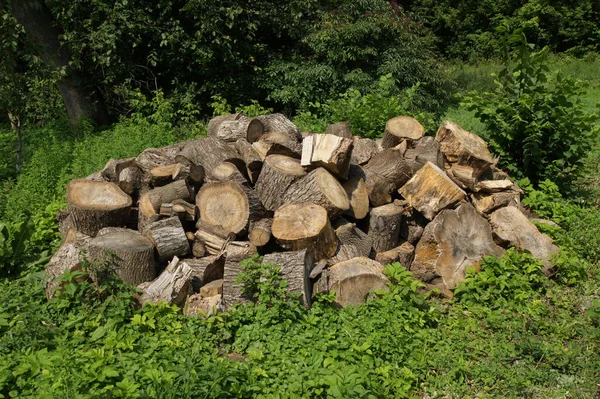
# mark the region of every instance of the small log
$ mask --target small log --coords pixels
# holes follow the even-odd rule
[[[407,116],[397,116],[387,121],[382,142],[382,146],[384,149],[396,147],[399,144],[404,140],[416,141],[423,137],[424,129],[422,125],[414,118]]]
[[[272,233],[282,247],[295,251],[306,249],[312,250],[316,260],[328,258],[334,255],[337,249],[337,241],[325,208],[313,203],[301,203],[284,205],[275,212],[272,227]]]
[[[196,221],[196,209],[195,205],[188,202],[182,199],[175,199],[172,203],[175,210],[179,216],[182,221]]]
[[[439,211],[452,206],[464,198],[467,194],[459,187],[440,169],[429,161],[425,166],[418,171],[399,191],[412,207],[420,211],[427,219],[432,220]]]
[[[321,206],[326,209],[331,216],[339,215],[350,209],[350,201],[342,185],[328,172],[323,168],[317,168],[302,178],[293,183],[283,195],[283,204],[290,204],[310,202]]]
[[[196,223],[197,232],[196,230],[195,237],[204,244],[207,252],[212,255],[222,254],[226,247],[227,243],[235,239],[235,234],[225,230],[221,226],[213,225],[200,219]]]
[[[392,200],[392,194],[395,190],[395,183],[378,174],[374,171],[357,165],[351,165],[349,174],[350,178],[360,178],[365,182],[365,186],[367,190],[370,204],[374,207],[381,206],[390,203]]]
[[[508,190],[513,188],[514,186],[513,182],[509,180],[484,180],[477,182],[475,187],[475,191],[479,192],[488,193],[496,193]]]
[[[246,259],[250,258],[257,253],[257,248],[251,243],[247,241],[231,241],[226,244],[225,251],[224,249],[223,253],[227,261],[239,262]]]
[[[271,155],[266,158],[261,172],[255,184],[255,191],[265,208],[270,211],[274,211],[280,207],[283,203],[283,195],[292,183],[307,175],[297,159],[281,155]]]
[[[144,173],[149,173],[154,167],[178,163],[175,160],[177,154],[181,151],[183,143],[178,144],[161,148],[150,148],[145,150],[136,157],[135,161],[137,165]]]
[[[185,165],[178,163],[174,164],[158,166],[150,170],[149,175],[151,182],[152,186],[160,186],[165,185],[172,182],[176,180],[185,179],[189,174],[190,165]]]
[[[470,204],[464,203],[454,210],[447,209],[439,213],[432,222],[427,225],[421,239],[416,247],[414,260],[411,265],[411,271],[414,277],[428,284],[430,288],[439,288],[445,296],[452,297],[451,290],[464,280],[466,268],[470,266],[478,267],[484,256],[490,255],[501,256],[505,251],[493,242],[492,230],[488,222],[476,212]]]
[[[389,291],[388,287],[389,281],[382,271],[383,267],[377,262],[368,258],[360,257],[343,262],[331,266],[328,271],[328,290],[336,294],[334,302],[338,307],[344,307],[363,303],[368,294],[373,291],[378,290]]]
[[[189,201],[193,199],[192,193],[193,191],[185,180],[179,180],[164,186],[157,187],[149,191],[140,197],[139,204],[140,213],[144,216],[150,217],[159,213],[161,205],[167,203],[171,203],[176,200],[180,200]]]
[[[352,178],[343,183],[342,185],[347,194],[350,201],[350,209],[344,212],[344,214],[352,217],[357,220],[362,219],[368,214],[369,208],[369,195],[366,184],[362,178],[358,177],[352,177]]]
[[[206,183],[215,183],[227,181],[234,181],[240,184],[247,185],[248,181],[244,175],[240,171],[237,166],[230,162],[222,162],[214,167],[209,174],[206,179]]]
[[[302,166],[323,167],[333,174],[343,179],[347,179],[354,141],[351,139],[329,134],[323,135],[313,135],[308,137],[303,140],[301,163]]]
[[[351,156],[351,164],[362,165],[368,163],[371,158],[379,153],[380,151],[375,141],[371,139],[367,138],[362,138],[354,137],[354,143],[353,148]]]
[[[142,173],[138,166],[132,166],[122,169],[118,177],[118,185],[121,190],[127,194],[131,196],[136,196],[141,186],[142,178]]]
[[[210,120],[207,126],[207,137],[214,137],[216,136],[220,126],[223,122],[230,121],[235,121],[245,116],[239,112],[234,114],[216,116]]]
[[[229,142],[234,142],[240,139],[246,139],[251,143],[257,140],[264,132],[264,127],[262,123],[259,119],[253,118],[251,119],[243,116],[236,120],[230,120],[221,122],[216,132],[216,137],[221,140]]]
[[[301,132],[300,129],[287,118],[282,114],[273,114],[269,115],[265,115],[259,116],[256,118],[261,121],[264,127],[264,132],[271,132],[284,133],[289,137],[291,141],[295,141],[298,142],[302,140]]]
[[[413,175],[412,171],[407,164],[401,151],[392,148],[384,150],[372,158],[371,159],[364,168],[373,172],[389,181],[394,182],[394,190],[405,184]]]
[[[369,257],[372,249],[372,239],[362,231],[356,227],[356,225],[340,218],[343,220],[336,224],[335,233],[338,243],[338,249],[332,258],[327,261],[331,265],[342,262],[358,257]]]
[[[455,123],[448,121],[443,121],[436,135],[436,139],[440,144],[440,149],[444,155],[446,162],[453,164],[458,164],[472,168],[474,178],[479,178],[488,168],[496,163],[488,149],[487,143],[478,136],[465,130]]]
[[[191,163],[203,167],[206,173],[210,173],[214,167],[223,162],[237,159],[241,161],[240,156],[237,151],[226,143],[214,137],[207,137],[194,140],[187,142],[175,159],[180,163],[187,164]]]
[[[282,277],[288,284],[286,291],[291,294],[301,294],[301,301],[305,306],[310,306],[311,294],[311,285],[309,276],[315,264],[315,259],[311,252],[304,249],[305,250],[296,251],[273,253],[265,255],[262,262],[264,264],[272,264],[280,267],[280,273]]]
[[[471,200],[477,211],[483,214],[488,214],[497,209],[509,206],[519,207],[520,201],[520,192],[513,190],[506,191],[487,194],[485,193],[475,193],[470,196]]]
[[[237,234],[247,230],[248,226],[251,221],[258,220],[264,217],[266,212],[256,193],[250,187],[231,181],[226,182],[205,184],[199,191],[196,197],[196,205],[199,210],[199,215],[200,219],[210,224],[221,227],[227,231]]]
[[[373,249],[377,252],[383,252],[394,248],[399,245],[402,214],[405,208],[393,203],[371,209],[369,223],[368,235],[372,242]]]
[[[184,260],[192,268],[192,287],[194,292],[199,292],[202,286],[216,280],[223,279],[225,259],[224,257],[212,255],[201,258],[187,259]]]
[[[469,190],[474,191],[478,180],[474,175],[474,170],[470,167],[457,164],[452,164],[446,171],[446,173],[460,188]]]
[[[244,139],[236,140],[235,147],[237,151],[240,155],[246,166],[247,174],[249,178],[252,183],[256,183],[262,168],[263,164],[263,160],[258,153],[254,147],[248,141]]]
[[[406,242],[401,245],[397,247],[387,251],[376,253],[375,260],[383,265],[386,265],[398,262],[407,269],[409,269],[411,265],[414,258],[415,248],[411,243]]]
[[[124,159],[111,159],[107,162],[105,166],[101,172],[101,174],[106,181],[109,181],[114,183],[118,183],[118,179],[121,172],[125,169],[134,166],[136,166],[135,162],[135,158],[126,158]]]
[[[184,257],[190,253],[190,247],[184,230],[178,217],[171,217],[166,219],[161,220],[151,223],[146,232],[146,236],[150,239],[156,248],[160,262],[170,259],[176,256]]]
[[[132,230],[124,229],[110,232],[94,238],[89,242],[89,250],[88,252],[90,260],[103,261],[115,261],[114,267],[117,275],[125,282],[132,285],[137,285],[144,282],[152,281],[156,276],[156,268],[154,256],[154,248],[151,242],[145,237],[139,233]],[[114,257],[109,252],[114,253]]]
[[[256,221],[250,224],[249,235],[249,241],[257,247],[261,247],[267,245],[271,238],[271,227],[274,219],[269,218],[265,218]]]
[[[422,168],[428,161],[433,163],[441,169],[444,170],[444,158],[442,152],[441,153],[439,144],[433,137],[425,136],[410,145],[404,153],[407,164],[413,174]]]
[[[144,289],[140,299],[142,306],[148,303],[154,303],[165,302],[171,305],[176,305],[182,308],[185,303],[187,297],[192,291],[191,287],[192,269],[186,262],[180,262],[178,258],[174,257],[167,267],[149,286]]]
[[[343,121],[345,122],[340,122],[332,124],[326,127],[326,134],[333,135],[349,139],[354,139],[350,129],[349,122]]]
[[[132,199],[115,184],[107,182],[95,182],[83,179],[77,179],[70,182],[67,187],[66,197],[68,206],[69,216],[74,227],[81,233],[91,236],[95,236],[98,231],[104,227],[115,226],[122,226],[126,224],[132,204]]]

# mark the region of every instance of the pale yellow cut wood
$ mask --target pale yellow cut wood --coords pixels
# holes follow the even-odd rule
[[[396,146],[401,143],[402,140],[410,140],[414,141],[423,137],[424,129],[422,125],[414,118],[407,116],[397,116],[387,121],[382,142],[382,148],[391,148]]]
[[[310,136],[304,139],[302,149],[301,165],[306,167],[311,166],[316,167],[320,166],[337,176],[343,179],[347,179],[353,145],[354,140],[330,134],[319,134]]]
[[[336,294],[334,302],[338,306],[343,307],[360,304],[364,302],[368,294],[376,290],[389,291],[388,285],[389,281],[382,271],[383,267],[377,262],[368,258],[363,257],[359,257],[331,266],[328,272],[328,290]]]

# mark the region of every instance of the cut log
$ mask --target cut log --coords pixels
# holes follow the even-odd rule
[[[306,138],[303,141],[301,165],[306,167],[310,166],[315,167],[321,166],[342,179],[347,179],[354,141],[351,139],[329,134],[323,135],[313,135]]]
[[[551,257],[559,251],[559,248],[555,245],[550,237],[540,232],[517,207],[509,206],[497,210],[490,215],[490,221],[497,242],[504,246],[514,247],[520,250],[527,250],[535,257],[541,259],[544,265],[543,271],[547,275],[552,275],[552,270]]]
[[[247,185],[248,181],[244,175],[240,171],[237,166],[230,162],[222,162],[214,167],[209,174],[206,179],[206,183],[215,183],[227,181],[234,181],[240,184]]]
[[[221,140],[229,142],[234,142],[240,139],[247,139],[249,143],[256,141],[264,132],[264,127],[261,121],[253,117],[252,119],[243,116],[236,120],[229,120],[221,122],[216,132],[216,137]]]
[[[513,182],[509,180],[484,180],[478,182],[475,187],[476,192],[493,193],[501,192],[507,190],[512,189],[514,186]]]
[[[200,295],[201,295],[206,298],[212,297],[218,295],[222,295],[223,291],[223,279],[219,279],[210,282],[206,284],[200,288]]]
[[[197,230],[195,234],[196,238],[204,244],[207,252],[212,255],[222,254],[228,242],[235,240],[235,234],[225,230],[220,226],[213,225],[200,219],[198,219],[196,226]]]
[[[406,242],[401,245],[388,251],[376,253],[375,260],[383,265],[386,265],[398,262],[407,269],[409,269],[411,265],[414,258],[415,248],[411,243]]]
[[[365,186],[367,190],[371,206],[375,207],[384,205],[390,203],[392,200],[392,194],[395,190],[395,183],[387,179],[373,171],[357,165],[351,165],[349,176],[352,178],[361,178],[365,182]]]
[[[167,267],[149,286],[144,289],[140,299],[142,306],[148,303],[152,303],[165,302],[171,305],[175,305],[183,307],[188,295],[192,293],[191,286],[192,270],[190,266],[184,262],[180,262],[178,258],[174,257]]]
[[[234,114],[222,115],[212,118],[209,122],[207,126],[207,137],[214,137],[216,136],[220,126],[223,122],[230,121],[235,121],[245,116],[239,112]]]
[[[406,183],[413,175],[412,171],[407,164],[401,151],[391,148],[390,149],[386,149],[373,157],[364,168],[371,171],[384,178],[394,183],[394,190],[397,189]]]
[[[409,140],[416,141],[423,137],[424,129],[422,125],[414,118],[407,116],[397,116],[387,121],[382,142],[382,146],[384,149],[388,148],[392,148],[398,145],[404,140]]]
[[[306,250],[275,253],[265,255],[262,262],[264,264],[272,264],[280,267],[280,273],[283,279],[288,283],[287,292],[291,294],[300,294],[302,303],[307,306],[310,306],[312,293],[309,276],[315,264],[315,259],[311,252]]]
[[[482,192],[471,194],[471,200],[477,211],[483,214],[487,214],[501,207],[512,206],[518,207],[520,203],[520,192],[513,190],[487,194]]]
[[[480,261],[487,255],[501,256],[505,251],[493,242],[491,227],[488,222],[476,212],[472,205],[464,203],[454,210],[444,210],[426,227],[421,239],[416,247],[415,256],[411,269],[414,277],[426,283],[432,288],[439,288],[445,296],[452,297],[451,290],[464,280],[466,268],[472,266],[479,268]]]
[[[192,316],[211,317],[225,310],[222,295],[218,295],[206,298],[199,294],[195,294],[188,297],[183,312],[185,316]]]
[[[334,255],[337,249],[337,241],[325,208],[313,203],[301,203],[284,205],[275,212],[272,227],[272,233],[282,247],[295,251],[307,249],[313,252],[316,260],[329,258]]]
[[[389,291],[388,287],[389,281],[382,271],[383,267],[377,262],[368,258],[361,257],[356,258],[331,266],[328,272],[328,290],[336,294],[334,302],[337,306],[344,307],[363,303],[368,294],[376,290]]]
[[[256,183],[258,177],[261,171],[263,164],[263,160],[260,156],[256,150],[246,139],[241,139],[235,142],[235,147],[237,151],[240,155],[246,166],[247,174],[249,178],[252,183]]]
[[[354,138],[354,143],[352,152],[351,157],[351,163],[358,165],[363,165],[367,163],[373,156],[377,155],[380,151],[375,141],[371,139],[367,138],[359,138]]]
[[[368,214],[369,206],[369,195],[366,184],[362,178],[358,177],[352,177],[352,178],[343,183],[342,185],[347,194],[350,201],[350,209],[344,212],[344,214],[352,217],[357,220],[362,219]]]
[[[178,163],[175,160],[177,154],[181,151],[183,143],[178,144],[161,148],[150,148],[145,150],[136,157],[136,163],[144,173],[149,173],[154,167]]]
[[[162,186],[166,184],[170,183],[176,180],[185,179],[189,174],[190,166],[177,163],[174,164],[158,166],[150,170],[149,175],[151,182],[152,186]]]
[[[89,243],[89,257],[91,261],[108,262],[114,262],[115,271],[120,278],[128,284],[135,285],[153,280],[157,274],[154,256],[154,248],[151,242],[145,237],[136,231],[130,230],[121,230],[107,233],[92,239]]]
[[[454,205],[465,197],[466,193],[459,187],[439,168],[429,161],[427,164],[416,173],[398,192],[408,201],[411,206],[421,212],[427,219],[432,220],[439,211]]]
[[[151,223],[146,232],[146,236],[150,239],[156,248],[160,262],[166,261],[175,257],[184,257],[190,253],[190,247],[184,230],[178,217],[171,217],[166,219],[161,220]]]
[[[172,183],[150,190],[140,197],[139,204],[140,212],[143,216],[150,217],[159,213],[161,205],[165,203],[171,203],[176,200],[190,201],[193,199],[192,192],[193,191],[185,180],[179,180]]]
[[[118,183],[118,179],[121,171],[125,169],[136,165],[135,158],[126,158],[124,159],[111,159],[107,162],[105,166],[101,172],[101,174],[106,181],[109,181],[114,183]]]
[[[258,220],[264,217],[266,212],[257,195],[250,187],[231,181],[226,182],[207,184],[200,189],[196,197],[196,205],[199,210],[199,218],[208,223],[222,228],[229,232],[237,234],[247,230],[248,226],[251,221]]]
[[[104,227],[126,225],[129,214],[132,204],[132,199],[115,184],[107,182],[95,182],[83,179],[77,179],[70,182],[67,187],[66,197],[67,201],[69,214],[73,225],[79,232],[91,236],[95,236],[98,231]]]
[[[187,142],[181,151],[176,157],[176,162],[187,164],[191,163],[203,167],[206,173],[210,173],[214,167],[223,162],[237,159],[241,161],[240,156],[237,151],[226,143],[214,137],[207,137],[194,140]]]
[[[250,224],[249,235],[249,241],[257,247],[261,247],[267,245],[271,238],[271,227],[274,219],[268,218],[264,218]]]
[[[264,132],[279,133],[283,133],[287,135],[290,139],[290,140],[298,142],[302,140],[301,132],[300,129],[287,118],[282,114],[273,114],[269,115],[265,115],[259,116],[256,118],[261,121],[264,127]]]
[[[457,164],[453,164],[446,170],[446,174],[462,189],[467,189],[471,191],[475,191],[475,187],[478,179],[474,175],[474,170],[470,167]]]
[[[428,161],[433,163],[441,169],[444,170],[444,158],[441,152],[439,143],[433,137],[425,136],[408,146],[404,154],[406,161],[413,174],[422,168]]]
[[[455,123],[448,121],[443,121],[436,135],[436,139],[440,144],[440,149],[444,155],[446,161],[451,164],[457,164],[471,167],[473,171],[473,177],[478,178],[491,166],[495,164],[495,161],[488,149],[487,143],[478,136],[465,130]]]
[[[336,224],[335,233],[338,243],[338,249],[332,258],[327,261],[331,265],[342,262],[358,257],[369,257],[372,249],[372,241],[370,237],[361,230],[357,228],[355,224],[347,221],[343,219],[337,223]]]
[[[323,168],[317,168],[304,177],[293,183],[283,195],[283,204],[289,204],[311,202],[321,206],[326,209],[330,216],[337,216],[350,209],[350,201],[342,185],[328,172]]]
[[[250,258],[257,253],[257,248],[253,244],[248,241],[232,241],[227,243],[225,249],[223,253],[227,261],[232,261],[239,262],[246,259]]]
[[[212,255],[207,257],[190,259],[185,259],[185,262],[192,268],[192,287],[194,292],[199,292],[202,286],[216,280],[223,279],[224,271],[225,257],[217,256]]]
[[[377,252],[383,252],[399,246],[402,215],[405,207],[393,203],[371,209],[369,223],[368,235],[372,242],[373,249]]]
[[[430,222],[424,216],[413,208],[409,206],[405,206],[401,223],[400,234],[401,240],[406,241],[414,245],[419,241],[423,233],[425,226]]]
[[[282,133],[268,133],[260,137],[259,141],[253,143],[253,146],[257,151],[264,152],[265,156],[274,155],[284,155],[296,158],[300,158],[303,150],[302,144],[294,140],[290,140],[288,136]]]
[[[175,211],[178,215],[182,221],[196,221],[196,209],[195,205],[188,202],[182,199],[175,199],[172,203]]]
[[[283,195],[290,185],[302,177],[307,175],[297,159],[281,155],[271,155],[266,158],[261,172],[256,182],[255,191],[265,208],[270,211],[276,211],[283,203]]]
[[[121,171],[118,177],[118,185],[121,190],[132,197],[136,196],[141,186],[142,178],[142,173],[138,166],[132,166],[126,168]]]
[[[52,257],[46,266],[45,273],[48,278],[46,282],[46,295],[48,299],[51,299],[54,295],[56,291],[62,283],[56,279],[67,271],[75,271],[83,269],[81,265],[83,259],[83,255],[82,251],[87,251],[89,239],[84,239],[73,242],[66,242],[62,245],[60,247]]]
[[[349,122],[343,121],[345,122],[340,122],[332,124],[326,127],[326,134],[334,135],[340,137],[350,139],[354,139],[350,129]]]

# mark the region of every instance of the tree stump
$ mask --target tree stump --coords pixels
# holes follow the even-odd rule
[[[151,223],[146,232],[147,237],[150,239],[156,248],[160,262],[171,259],[176,256],[184,257],[190,253],[190,247],[185,232],[178,217],[172,217]]]
[[[116,184],[107,182],[95,182],[83,179],[72,180],[68,185],[66,196],[70,218],[73,225],[79,232],[91,236],[95,236],[98,231],[104,227],[126,225],[132,203],[131,197],[124,193]]]
[[[383,252],[394,248],[399,245],[402,214],[405,208],[393,203],[371,209],[369,223],[368,235],[372,242],[373,249],[377,252]]]
[[[422,125],[414,118],[407,116],[397,116],[387,121],[382,142],[382,146],[384,149],[396,147],[399,144],[404,140],[416,141],[423,137],[424,129]]]
[[[261,247],[267,245],[271,238],[271,227],[274,219],[268,218],[264,218],[250,224],[249,235],[249,241],[257,247]]]
[[[343,213],[358,220],[365,218],[369,210],[369,195],[366,184],[362,178],[358,177],[353,177],[342,184],[343,187],[347,194],[350,201],[350,208]]]
[[[266,158],[261,172],[255,184],[255,191],[265,208],[270,211],[276,211],[283,203],[283,194],[289,187],[293,183],[306,175],[304,170],[297,159],[281,155],[271,155]]]
[[[337,247],[337,241],[325,208],[313,203],[287,204],[278,209],[275,213],[272,226],[272,233],[282,247],[295,251],[307,249],[313,252],[316,260],[329,258],[335,254]]]
[[[388,285],[389,281],[386,276],[382,273],[383,267],[377,262],[368,258],[359,257],[331,266],[328,272],[328,290],[336,294],[334,302],[337,306],[344,307],[363,303],[370,292],[377,290],[389,291]]]
[[[280,267],[280,272],[283,279],[288,283],[287,292],[291,294],[301,294],[301,300],[304,305],[310,306],[311,292],[311,286],[309,276],[315,264],[315,259],[311,252],[304,249],[305,250],[266,254],[263,258],[262,264],[270,263]]]
[[[329,134],[324,135],[313,135],[306,138],[303,141],[301,164],[303,166],[323,167],[333,174],[343,179],[347,179],[348,175],[354,140]]]

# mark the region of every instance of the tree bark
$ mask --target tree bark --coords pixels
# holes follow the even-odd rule
[[[276,211],[283,203],[283,195],[290,186],[294,182],[306,175],[298,160],[293,158],[282,155],[271,155],[266,158],[261,172],[256,182],[255,190],[265,208],[270,211]]]
[[[332,258],[327,261],[331,265],[349,260],[358,257],[369,257],[372,249],[372,239],[362,231],[356,227],[356,225],[340,218],[342,221],[336,226],[335,233],[338,243],[338,249]]]
[[[280,267],[280,273],[283,279],[288,283],[287,292],[293,294],[301,294],[301,300],[304,305],[310,306],[311,294],[311,286],[309,276],[315,264],[315,259],[311,252],[304,249],[305,250],[296,251],[273,253],[264,255],[262,264],[269,263]]]
[[[186,235],[179,218],[172,217],[151,223],[147,229],[146,234],[153,243],[156,248],[159,257],[159,261],[162,262],[173,258],[174,256],[183,257],[189,254],[190,248]]]
[[[345,122],[340,122],[332,124],[326,127],[326,134],[329,134],[337,136],[344,138],[353,139],[353,135],[352,134],[349,126],[349,122],[343,121]]]
[[[372,242],[373,249],[377,252],[384,252],[398,246],[400,238],[399,236],[400,232],[403,207],[393,203],[386,205],[371,209],[369,223],[368,235]]]

